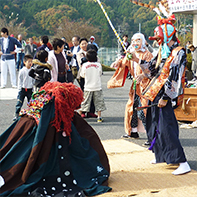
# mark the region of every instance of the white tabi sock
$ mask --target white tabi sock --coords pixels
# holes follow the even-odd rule
[[[149,162],[152,164],[156,164],[156,159],[154,159]]]
[[[173,175],[177,175],[184,174],[191,171],[191,169],[188,163],[186,162],[182,162],[184,163],[180,163],[179,167],[174,171],[172,173]]]
[[[132,131],[130,132],[137,133],[138,132],[137,127],[136,128],[132,128]]]
[[[0,189],[5,183],[4,178],[0,175]]]

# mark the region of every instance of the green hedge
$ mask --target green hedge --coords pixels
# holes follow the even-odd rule
[[[105,66],[103,63],[102,66],[103,71],[115,71],[115,69],[108,66]]]

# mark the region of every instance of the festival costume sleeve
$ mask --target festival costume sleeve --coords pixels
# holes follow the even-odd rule
[[[108,82],[107,87],[110,88],[123,87],[128,73],[129,70],[131,74],[133,77],[134,75],[134,68],[133,66],[134,62],[126,59],[128,58],[126,57],[118,61],[118,67],[111,79]],[[125,111],[125,115],[124,122],[125,132],[129,135],[130,135],[131,129],[131,121],[133,113],[133,109],[134,97],[135,94],[133,88],[133,83],[132,83],[129,94],[129,99],[126,105]],[[146,105],[147,103],[147,99],[142,98],[141,95],[142,90],[146,87],[149,82],[149,79],[147,78],[143,80],[140,85],[138,84],[137,83],[136,90],[136,94],[141,97],[141,101],[142,105]],[[143,62],[147,62],[150,61],[153,57],[153,55],[148,51],[145,52],[140,54],[140,59],[145,60],[147,60]],[[138,65],[137,67],[137,75],[142,73],[142,71],[140,67]],[[144,114],[146,114],[146,110],[144,110]]]
[[[107,86],[109,89],[119,87],[123,87],[129,70],[128,67],[130,65],[130,61],[125,59],[127,58],[126,57],[122,60],[121,58],[118,63],[118,67],[114,74],[109,81],[108,80]]]
[[[136,89],[136,93],[139,97],[140,95],[140,99],[142,106],[144,106],[148,104],[148,100],[144,98],[143,99],[142,93],[148,85],[150,81],[151,80],[147,77],[146,77],[140,82],[139,86],[137,83]],[[151,61],[153,57],[152,53],[147,50],[147,51],[141,54],[140,57],[141,59],[146,61],[149,62]],[[138,63],[137,70],[137,75],[139,75],[143,73],[143,72],[139,64]],[[146,115],[146,110],[147,109],[143,110],[145,115]]]
[[[70,154],[72,159],[72,165],[74,176],[78,182],[79,186],[86,189],[85,190],[86,195],[90,196],[103,193],[112,190],[108,185],[108,179],[110,172],[110,168],[108,158],[103,146],[97,134],[92,128],[79,114],[75,113],[73,120],[73,125],[78,132],[71,132],[71,138],[76,140],[72,140],[71,144],[69,147]],[[98,171],[94,171],[99,165],[103,170],[98,175]],[[87,150],[88,146],[89,148],[88,152],[92,152],[91,157],[87,158]],[[99,184],[95,184],[96,180],[92,181],[91,177],[96,177]],[[77,147],[82,141],[84,147]],[[80,138],[72,137],[79,134]],[[92,175],[89,178],[88,174]]]
[[[167,88],[172,87],[171,78],[170,80],[169,77],[170,72],[172,72],[172,67],[177,65],[172,63],[175,61],[176,61],[177,54],[179,53],[182,48],[183,47],[177,47],[175,48],[174,48],[169,56],[165,61],[165,64],[163,61],[163,66],[156,68],[155,67],[153,63],[152,65],[152,61],[149,62],[141,61],[141,65],[140,66],[144,72],[146,72],[150,78],[153,74],[156,75],[150,82],[143,94],[143,97],[151,101],[153,101],[163,86],[167,83]],[[172,100],[172,95],[167,94],[168,95]],[[184,72],[182,72],[180,74],[182,79],[182,73]],[[174,92],[173,88],[171,90],[171,92]],[[177,73],[177,69],[175,69],[176,71]],[[165,89],[165,93],[167,93],[166,91]],[[177,88],[178,87],[174,88],[177,89]]]
[[[88,139],[89,142],[91,147],[98,152],[100,160],[104,168],[110,173],[110,168],[108,158],[105,151],[103,146],[98,136],[94,130],[90,126],[78,113],[75,113],[74,117],[73,118],[73,123],[75,126],[79,134],[82,138],[84,138]]]
[[[0,194],[6,196],[9,194],[19,194],[23,191],[30,187],[41,179],[41,178],[45,173],[46,164],[51,148],[54,138],[54,133],[47,132],[50,120],[54,114],[54,108],[53,103],[49,103],[51,104],[46,108],[42,110],[46,112],[45,114],[44,112],[42,118],[38,127],[37,128],[36,121],[31,117],[24,116],[20,118],[20,119],[15,126],[11,126],[9,129],[4,132],[0,138],[7,135],[7,131],[10,134],[6,140],[0,151],[1,159],[0,163],[1,167],[1,174],[4,178],[5,184],[0,190]],[[53,166],[53,161],[50,165]]]
[[[155,69],[155,68],[157,57],[153,58],[151,61],[141,60],[140,63],[141,64],[139,64],[143,72],[146,76],[147,78],[152,79],[156,74],[158,70],[159,69]]]
[[[172,62],[170,66],[170,70],[169,74],[168,79],[164,85],[164,95],[161,97],[165,100],[169,100],[177,98],[179,95],[183,94],[183,91],[185,79],[186,58],[186,54],[184,50],[180,50],[175,57]]]
[[[133,89],[133,83],[132,83],[129,94],[129,99],[126,105],[125,110],[125,115],[124,122],[125,132],[129,135],[131,134],[131,130],[132,130],[131,126],[131,122],[133,113],[133,109],[135,94],[137,94],[140,98],[140,99],[142,106],[147,105],[148,100],[143,98],[141,94],[144,89],[145,89],[149,82],[149,80],[148,78],[144,78],[141,83],[136,85],[136,90]],[[140,58],[144,60],[149,61],[151,60],[153,56],[152,55],[149,51],[146,51],[140,54]],[[129,70],[132,76],[134,76],[134,65],[133,67],[134,62],[132,61],[131,61],[130,62],[131,65]],[[139,65],[137,65],[135,69],[136,69],[136,75],[138,75],[142,74],[142,71]],[[146,115],[146,110],[142,110],[144,111],[144,115]]]

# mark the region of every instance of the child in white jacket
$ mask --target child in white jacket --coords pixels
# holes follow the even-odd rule
[[[81,104],[81,109],[80,114],[83,112],[89,112],[92,98],[93,98],[95,109],[98,114],[97,122],[103,122],[103,120],[101,116],[101,111],[107,110],[106,109],[103,96],[103,94],[101,84],[102,67],[100,63],[97,62],[97,52],[94,50],[88,50],[87,54],[86,55],[87,62],[82,65],[81,74],[80,72],[81,77],[85,78],[84,93],[84,100]]]

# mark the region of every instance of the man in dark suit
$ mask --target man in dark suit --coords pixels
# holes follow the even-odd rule
[[[74,36],[72,39],[72,43],[73,45],[70,50],[71,51],[67,51],[67,58],[69,62],[69,64],[71,68],[73,76],[73,80],[76,79],[78,72],[79,68],[78,63],[76,59],[76,55],[79,51],[80,50],[79,43],[80,37],[78,36]]]
[[[127,50],[128,46],[129,48],[130,43],[128,41],[128,36],[129,35],[125,34],[123,36],[123,44]],[[121,44],[121,48],[120,52],[122,57],[125,57],[126,54],[124,49],[122,45]]]
[[[33,43],[33,38],[30,37],[29,39],[29,43],[25,46],[25,55],[31,55],[33,58],[35,54],[37,49],[37,45]]]

